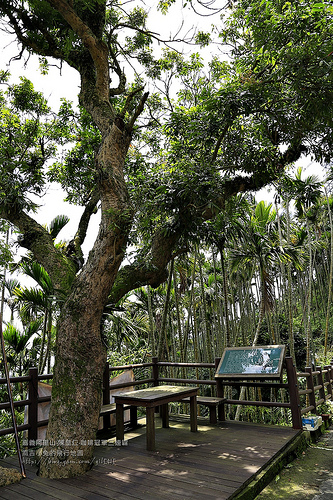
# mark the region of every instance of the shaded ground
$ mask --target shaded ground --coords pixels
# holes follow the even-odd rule
[[[333,426],[331,426],[319,439],[316,443],[314,443],[298,458],[279,473],[279,475],[256,497],[262,500],[267,499],[271,500],[278,499],[313,500],[333,500]]]

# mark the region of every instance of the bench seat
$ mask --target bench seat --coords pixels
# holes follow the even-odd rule
[[[106,417],[111,414],[116,414],[116,403],[109,403],[111,404],[102,405],[102,406],[100,410],[100,417]],[[137,407],[129,405],[124,405],[124,410],[130,410],[130,420],[131,426],[136,427],[137,425]],[[102,419],[104,420],[103,429],[105,430],[109,427],[110,421],[108,424],[106,418]]]
[[[217,424],[217,413],[216,409],[218,409],[218,414],[219,420],[224,420],[223,409],[223,405],[226,399],[226,398],[211,397],[201,396],[197,396],[197,404],[205,406],[209,408],[210,422],[212,424]],[[181,402],[189,402],[189,398],[184,398]]]

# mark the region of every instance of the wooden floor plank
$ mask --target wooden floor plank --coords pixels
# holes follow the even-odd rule
[[[182,477],[175,474],[167,474],[166,472],[162,472],[159,474],[155,473],[138,471],[128,468],[120,468],[117,472],[112,473],[112,477],[116,479],[118,473],[124,476],[131,478],[134,483],[144,475],[145,476],[149,475],[149,482],[156,485],[156,488],[162,489],[164,493],[166,490],[166,486],[171,485],[173,492],[174,490],[183,497],[184,494],[184,489],[194,497],[202,487],[205,491],[205,494],[214,497],[219,493],[225,493],[227,498],[235,490],[235,486],[224,486],[220,481],[213,484],[210,482],[207,488],[207,477],[206,480],[202,474],[200,478],[193,476],[190,479],[188,476]]]
[[[139,468],[135,468],[129,464],[120,465],[118,463],[115,467],[116,471],[120,471],[125,474],[131,474],[135,475],[142,474],[148,475],[154,479],[156,475],[157,480],[160,481],[171,478],[181,480],[187,484],[194,485],[195,488],[204,486],[209,479],[210,488],[217,491],[221,489],[221,478],[217,475],[207,475],[205,471],[201,471],[199,470],[191,464],[184,467],[176,463],[176,466],[164,465],[162,469],[160,470],[145,465]],[[224,479],[223,482],[224,486],[223,490],[231,493],[234,491],[236,484],[238,488],[243,483],[240,481],[235,481]]]
[[[74,480],[74,484],[71,484],[71,481],[66,479],[66,480],[56,480],[57,487],[60,491],[69,493],[76,499],[80,499],[91,500],[89,499],[98,500],[105,500],[105,498],[112,499],[129,500],[128,496],[124,497],[116,496],[110,496],[110,492],[108,492],[108,496],[102,495],[96,492],[92,492],[88,490],[84,487],[84,483],[79,486],[77,479]],[[41,477],[39,481],[44,481]]]
[[[0,490],[0,496],[1,500],[16,500],[20,499],[24,500],[29,499],[31,500],[31,496],[25,496],[24,493],[18,493],[17,491],[13,491],[6,489],[8,488],[1,487]]]
[[[94,477],[88,473],[85,477],[85,481],[78,485],[78,481],[77,478],[62,480],[61,481],[66,488],[76,489],[78,497],[79,498],[98,500],[114,499],[117,500],[132,500],[136,498],[129,491],[125,491],[124,485],[114,484],[112,488],[107,486],[100,476],[96,475],[94,471]]]
[[[44,479],[36,476],[36,467],[26,464],[27,478],[20,482],[0,489],[0,500],[28,500],[113,500],[167,500],[171,498],[175,500],[226,500],[266,464],[296,436],[297,432],[285,427],[264,426],[237,422],[228,422],[202,426],[199,421],[199,431],[195,433],[189,432],[189,422],[178,419],[170,421],[170,429],[163,429],[158,418],[156,424],[156,452],[150,452],[146,450],[145,428],[140,428],[124,437],[130,437],[128,446],[96,446],[95,451],[95,467],[85,475],[78,478],[59,480]],[[0,464],[18,469],[17,458],[11,457]]]
[[[196,450],[196,456],[190,448],[186,456],[173,454],[172,456],[151,456],[140,453],[142,464],[139,469],[147,474],[153,474],[164,475],[165,470],[173,473],[175,478],[179,472],[188,482],[204,480],[206,483],[209,478],[210,483],[221,484],[221,479],[220,475],[221,469],[221,458],[213,468],[209,461],[211,456],[201,454],[200,450]],[[131,453],[131,447],[129,447],[127,455],[115,461],[115,467],[120,467],[137,469],[137,460],[138,454]],[[235,483],[235,463],[232,459],[229,465],[231,482],[234,486]],[[225,469],[227,465],[225,460],[223,460],[223,468]],[[205,465],[204,470],[201,470],[203,462]],[[238,479],[238,486],[243,482]],[[249,465],[248,461],[243,464]],[[240,466],[240,471],[244,470]]]
[[[134,498],[145,500],[153,498],[182,500],[195,498],[200,489],[204,489],[204,498],[208,499],[222,498],[228,498],[229,494],[223,496],[207,487],[207,482],[202,488],[198,485],[189,487],[188,484],[180,480],[176,480],[168,478],[157,478],[153,476],[144,474],[137,472],[133,474],[118,471],[101,477],[91,477],[91,484],[95,484],[97,488],[101,483],[111,491],[116,483],[118,485],[119,481],[123,484],[126,492],[132,494]]]
[[[206,479],[202,473],[199,478],[194,472],[189,471],[189,468],[183,468],[179,469],[179,464],[176,463],[174,467],[165,468],[165,466],[160,470],[152,470],[151,468],[141,467],[136,469],[124,466],[115,466],[113,470],[107,473],[112,477],[116,478],[117,474],[134,478],[142,478],[146,479],[148,477],[150,481],[157,483],[165,484],[172,483],[172,485],[179,485],[179,488],[186,488],[190,491],[196,492],[197,489],[207,485],[207,476]],[[214,485],[211,481],[208,487],[212,494],[216,491],[220,490],[221,483],[217,481]],[[229,489],[229,491],[233,491],[233,488]]]
[[[45,500],[45,498],[52,499],[71,500],[75,500],[75,497],[69,495],[65,492],[63,496],[59,496],[59,491],[55,488],[49,488],[45,482],[41,484],[34,481],[27,482],[30,480],[24,480],[21,482],[9,487],[4,488],[5,492],[6,491],[16,492],[16,499],[27,497],[27,498],[37,500]],[[0,499],[2,494],[2,488],[0,491]],[[57,494],[57,496],[54,495]]]

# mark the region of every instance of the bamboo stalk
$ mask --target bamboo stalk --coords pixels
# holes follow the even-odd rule
[[[0,317],[0,333],[1,347],[3,359],[5,374],[6,381],[8,392],[11,413],[13,426],[18,458],[22,477],[25,478],[26,474],[19,440],[18,431],[15,413],[13,398],[8,367],[6,354],[2,327],[3,315],[4,293],[4,284],[2,290],[1,304]]]

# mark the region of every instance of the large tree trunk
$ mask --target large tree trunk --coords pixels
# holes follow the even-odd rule
[[[56,478],[76,476],[85,472],[91,467],[93,459],[93,444],[98,426],[98,419],[101,403],[102,377],[106,359],[106,352],[101,339],[100,330],[101,311],[97,311],[87,293],[85,300],[78,297],[78,301],[69,300],[64,308],[60,319],[57,340],[57,352],[52,391],[52,401],[49,424],[47,433],[48,445],[43,448],[43,453],[40,469],[40,474],[47,477]]]
[[[98,157],[101,175],[101,192],[102,216],[98,236],[86,264],[73,283],[70,293],[62,309],[58,324],[51,410],[47,434],[48,445],[43,448],[40,472],[43,476],[55,478],[76,476],[85,472],[91,467],[93,456],[93,444],[96,434],[101,403],[102,377],[106,359],[106,350],[101,337],[101,323],[103,311],[123,257],[132,213],[123,176],[123,166],[129,143],[125,136],[114,124],[103,142]]]

